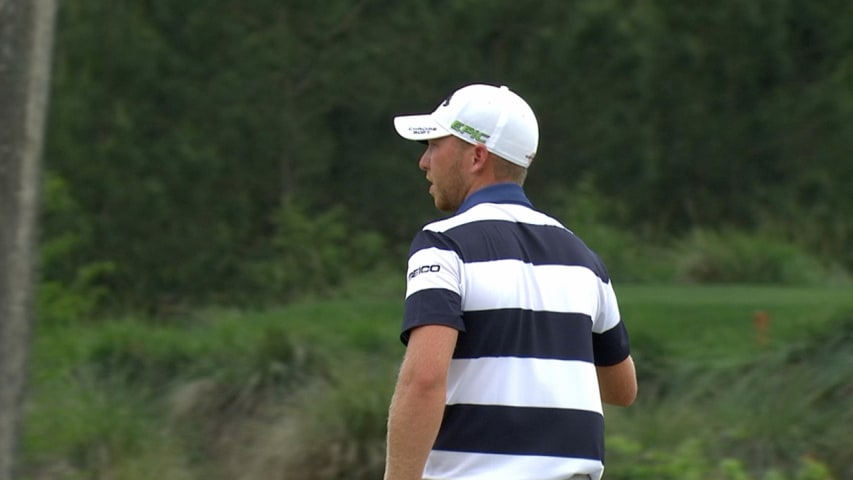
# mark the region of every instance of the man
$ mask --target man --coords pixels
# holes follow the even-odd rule
[[[638,384],[625,330],[606,268],[596,254],[556,220],[534,209],[521,188],[538,146],[538,122],[526,101],[505,87],[474,84],[454,92],[430,114],[396,117],[395,128],[402,137],[428,144],[418,164],[431,184],[429,191],[438,210],[454,215],[427,225],[415,237],[410,250],[402,339],[407,347],[390,408],[385,479],[525,480],[599,479],[603,471],[603,402],[626,406],[634,401]]]

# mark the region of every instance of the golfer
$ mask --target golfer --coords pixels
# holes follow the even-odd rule
[[[538,147],[538,123],[528,103],[506,87],[476,84],[462,87],[447,98],[430,114],[395,117],[395,129],[403,138],[427,144],[418,166],[424,171],[436,209],[452,215],[424,226],[413,239],[408,260],[406,297],[401,339],[407,346],[389,411],[385,479],[529,480],[600,479],[604,468],[604,430],[602,402],[627,406],[636,398],[637,382],[628,339],[608,272],[600,258],[560,222],[534,208],[522,188],[527,173]]]

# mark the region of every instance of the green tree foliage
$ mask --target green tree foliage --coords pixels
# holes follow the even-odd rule
[[[309,219],[345,208],[330,242],[374,231],[389,242],[387,261],[398,262],[413,231],[434,215],[417,162],[420,148],[396,138],[390,123],[394,114],[428,111],[453,88],[474,81],[508,84],[527,98],[539,115],[542,133],[539,154],[526,186],[539,207],[564,206],[568,191],[592,175],[604,200],[616,205],[603,220],[660,240],[698,228],[768,229],[784,239],[813,249],[817,255],[853,266],[853,198],[846,189],[853,181],[853,77],[853,4],[837,0],[807,3],[781,0],[745,0],[693,5],[660,1],[634,2],[625,0],[545,1],[532,8],[522,2],[469,0],[428,2],[215,0],[102,2],[79,0],[61,5],[55,82],[47,154],[48,167],[64,180],[92,234],[76,253],[82,265],[108,262],[116,267],[105,284],[120,303],[157,304],[183,299],[228,301],[258,292],[256,262],[281,262],[280,207],[286,201]]]
[[[102,303],[109,292],[100,280],[114,272],[114,265],[106,261],[87,261],[82,254],[92,240],[92,227],[88,217],[70,195],[67,182],[49,171],[45,177],[42,204],[45,228],[41,233],[43,238],[40,250],[40,268],[42,279],[38,293],[37,308],[40,321],[50,324],[69,324],[90,317]]]
[[[311,218],[290,202],[285,202],[275,213],[274,223],[276,228],[268,249],[257,252],[245,264],[244,278],[253,285],[253,290],[264,298],[292,299],[301,295],[327,290],[329,286],[337,286],[352,275],[365,272],[385,263],[386,250],[383,238],[377,234],[367,233],[351,233],[347,231],[346,209],[335,207]]]

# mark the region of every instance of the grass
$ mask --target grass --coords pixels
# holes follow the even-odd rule
[[[145,464],[155,465],[159,480],[194,478],[254,480],[288,478],[288,472],[300,472],[301,480],[380,478],[384,420],[396,369],[404,349],[398,339],[402,312],[403,280],[395,275],[382,274],[357,280],[333,295],[260,312],[210,308],[170,321],[130,317],[85,324],[36,329],[24,446],[25,479],[117,478],[136,480],[152,477]],[[662,471],[683,478],[754,478],[722,475],[719,470],[741,466],[723,461],[731,456],[762,471],[777,467],[796,472],[803,454],[831,451],[833,463],[853,461],[835,446],[845,437],[844,420],[853,420],[841,407],[853,362],[842,346],[814,352],[809,345],[832,345],[832,336],[822,337],[840,313],[853,311],[853,302],[849,290],[787,287],[727,286],[616,285],[622,311],[631,333],[641,381],[641,397],[631,409],[608,409],[608,437],[613,443],[607,478],[666,478]],[[766,311],[770,319],[768,343],[759,343],[755,335],[754,315]],[[694,468],[692,477],[685,473],[685,462]]]
[[[686,359],[699,359],[709,361],[720,358],[730,360],[752,355],[774,344],[784,345],[819,327],[837,312],[853,308],[853,293],[849,287],[789,287],[734,285],[704,286],[693,285],[625,285],[616,287],[622,315],[632,335],[653,340],[671,354]],[[769,344],[765,344],[756,328],[756,315],[759,311],[766,313],[769,320],[766,337]]]
[[[644,286],[618,288],[623,316],[631,331],[641,390],[637,403],[629,409],[608,409],[608,437],[616,437],[617,453],[611,456],[611,472],[617,471],[615,478],[653,478],[662,471],[657,469],[647,477],[633,467],[649,462],[676,468],[668,462],[688,458],[695,466],[705,462],[706,475],[691,478],[765,478],[754,472],[754,477],[723,476],[721,464],[733,458],[766,476],[780,468],[796,478],[815,469],[815,457],[838,466],[850,464],[853,454],[839,447],[847,436],[846,426],[853,418],[847,407],[852,386],[853,352],[849,350],[853,301],[849,289],[752,286]],[[756,333],[755,314],[764,311],[770,319],[765,341]],[[625,437],[637,443],[625,449]],[[853,473],[849,469],[838,474],[842,478]],[[685,478],[685,471],[678,471],[673,477]],[[716,464],[707,462],[712,458],[722,459]]]

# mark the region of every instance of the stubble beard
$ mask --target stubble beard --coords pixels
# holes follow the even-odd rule
[[[460,172],[457,169],[448,176],[442,187],[434,183],[433,197],[436,209],[442,212],[451,213],[457,211],[464,199],[465,184]]]

